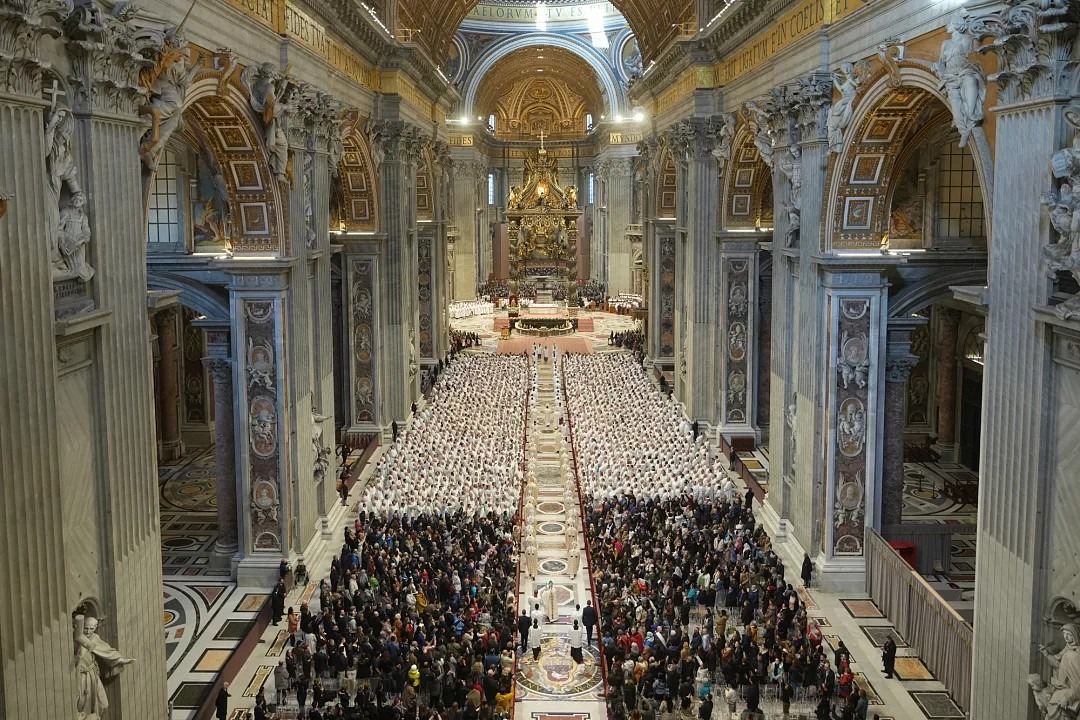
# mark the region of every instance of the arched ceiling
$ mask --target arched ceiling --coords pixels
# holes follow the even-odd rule
[[[640,46],[643,60],[646,65],[655,58],[664,45],[679,33],[678,24],[693,22],[695,18],[695,0],[611,0],[612,5],[624,15]],[[478,4],[478,0],[400,0],[398,7],[400,27],[419,31],[418,42],[424,45],[437,63],[443,62],[448,55],[453,34],[467,14]],[[502,0],[506,5],[535,8],[536,2],[520,2],[513,0]],[[548,0],[550,5],[567,5],[571,3]]]
[[[479,87],[474,110],[480,116],[497,115],[496,135],[531,137],[538,129],[532,125],[542,121],[547,134],[556,136],[581,135],[585,130],[584,113],[592,113],[598,117],[604,110],[604,101],[595,72],[585,60],[571,51],[551,46],[534,46],[515,51],[500,59],[485,75]]]

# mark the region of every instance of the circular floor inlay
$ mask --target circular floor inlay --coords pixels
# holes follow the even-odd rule
[[[567,564],[565,561],[557,559],[548,559],[540,562],[540,569],[547,574],[559,574],[564,572],[567,568]]]
[[[542,639],[539,661],[533,661],[531,652],[526,654],[517,675],[518,681],[529,690],[543,694],[561,696],[577,695],[593,689],[599,685],[601,678],[597,650],[591,646],[583,648],[584,663],[579,665],[571,658],[568,638],[564,636],[549,636]]]
[[[557,514],[565,511],[565,507],[561,502],[545,501],[537,505],[537,511],[544,514]]]
[[[565,531],[565,525],[560,522],[549,521],[540,524],[538,529],[540,533],[549,535],[560,534]]]
[[[197,544],[197,540],[189,537],[173,537],[163,541],[162,544],[169,549],[179,549],[192,547]]]

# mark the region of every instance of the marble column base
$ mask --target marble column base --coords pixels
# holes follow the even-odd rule
[[[820,555],[814,559],[815,572],[811,584],[828,592],[865,592],[865,559],[861,557],[854,558],[840,557],[828,559]]]
[[[214,545],[214,553],[218,555],[231,557],[237,553],[239,549],[239,544],[235,541],[230,542],[219,537],[219,538]]]
[[[265,554],[267,555],[247,556],[239,560],[234,573],[237,585],[244,587],[265,587],[270,588],[276,585],[279,577],[279,568],[282,556],[275,554]]]
[[[930,447],[940,455],[940,462],[945,463],[955,463],[957,460],[957,443],[940,444],[935,443]]]
[[[163,462],[171,462],[180,459],[183,453],[183,443],[181,439],[177,439],[170,441],[163,441],[161,444],[161,457],[158,459]]]

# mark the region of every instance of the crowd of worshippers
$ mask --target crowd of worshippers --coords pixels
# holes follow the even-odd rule
[[[564,301],[567,297],[567,291],[565,285],[561,283],[558,283],[553,286],[551,291],[552,299],[556,301]]]
[[[645,336],[643,332],[639,330],[626,330],[628,331],[614,332],[609,333],[609,345],[630,350],[635,352],[644,349],[645,343]]]
[[[449,332],[451,347],[454,352],[458,352],[469,347],[479,347],[481,344],[481,339],[478,334],[470,332],[459,331],[451,328]]]
[[[586,509],[586,524],[599,601],[611,718],[624,718],[638,711],[645,719],[705,707],[711,712],[713,696],[728,711],[760,712],[763,687],[771,684],[786,713],[795,697],[817,697],[819,717],[864,718],[868,702],[855,682],[847,649],[840,645],[831,657],[822,646],[821,632],[807,615],[803,601],[788,579],[788,572],[771,547],[770,538],[755,521],[750,500],[734,495],[701,502],[689,497],[667,500],[628,496],[595,501]]]
[[[493,510],[501,517],[512,517],[517,511],[523,474],[521,464],[530,363],[525,356],[481,354],[461,356],[445,368],[426,405],[413,415],[412,422],[381,457],[360,499],[360,509],[382,516],[451,515],[460,510],[469,516]]]
[[[274,612],[273,623],[287,622],[286,656],[273,671],[273,689],[259,690],[264,714],[272,691],[274,705],[298,706],[309,720],[344,717],[368,720],[481,720],[494,717],[497,707],[508,714],[512,698],[512,676],[515,664],[513,611],[517,563],[511,535],[513,519],[494,513],[468,515],[460,510],[449,516],[423,514],[414,518],[388,518],[361,512],[353,528],[347,528],[339,557],[333,558],[329,576],[320,582],[314,602]]]
[[[504,281],[491,280],[479,285],[477,289],[477,297],[500,298],[509,297],[510,293],[508,284]]]
[[[598,305],[603,302],[605,295],[605,285],[596,279],[591,279],[580,284],[577,291],[580,305],[585,306],[590,302]]]
[[[653,388],[640,365],[627,352],[586,355],[566,354],[560,357],[560,366],[565,369],[565,387],[578,462],[578,473],[583,495],[601,499],[633,494],[673,499],[691,493],[699,499],[715,497],[727,477],[719,463],[713,462],[704,433],[695,438],[691,424],[684,419],[676,405]]]

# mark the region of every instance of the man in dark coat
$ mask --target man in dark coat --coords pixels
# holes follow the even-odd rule
[[[801,575],[804,587],[809,588],[812,575],[813,567],[812,562],[807,554],[804,554],[804,559],[802,564]]]
[[[216,714],[217,720],[227,720],[228,712],[228,705],[229,695],[228,690],[229,686],[229,682],[225,681],[216,698]]]
[[[285,603],[286,589],[283,580],[279,580],[272,593],[271,601],[272,625],[278,625],[285,611]]]
[[[887,637],[883,647],[882,656],[885,675],[887,679],[892,679],[894,672],[894,667],[897,647],[895,641],[891,635]]]
[[[582,624],[586,630],[587,644],[591,645],[593,633],[594,629],[598,622],[597,610],[592,605],[591,600],[586,600],[586,606],[582,611]]]
[[[526,609],[522,609],[522,614],[518,619],[518,629],[520,636],[521,651],[524,653],[528,646],[528,635],[531,624],[531,620]]]

